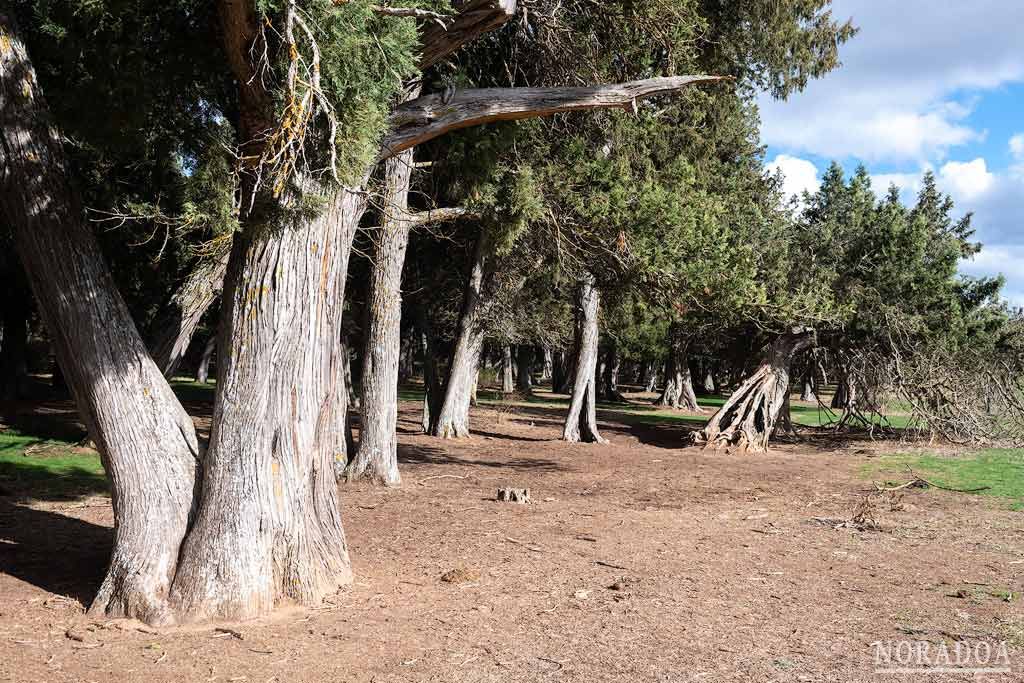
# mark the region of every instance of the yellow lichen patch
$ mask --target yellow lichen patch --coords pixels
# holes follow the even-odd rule
[[[145,397],[149,397],[150,393],[150,391],[148,387],[143,387],[143,394]]]
[[[23,96],[27,99],[32,99],[32,86],[31,82],[28,78],[22,79],[22,92]]]
[[[0,53],[5,55],[12,51],[12,44],[10,39],[8,35],[2,30],[0,30]]]

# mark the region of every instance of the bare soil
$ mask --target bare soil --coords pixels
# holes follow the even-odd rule
[[[27,500],[0,496],[0,681],[378,681],[667,681],[1024,681],[1024,513],[1010,511],[993,499],[933,490],[908,490],[902,497],[874,496],[867,512],[877,531],[848,524],[873,486],[860,474],[865,463],[895,445],[818,439],[776,447],[768,456],[734,455],[680,447],[687,428],[631,424],[601,413],[605,447],[559,443],[561,411],[538,407],[475,409],[472,440],[444,441],[418,434],[418,405],[402,403],[400,432],[401,488],[384,490],[361,485],[343,487],[344,515],[357,581],[320,609],[283,609],[268,620],[155,631],[133,621],[97,621],[83,613],[103,573],[112,538],[110,501],[99,495],[72,501]],[[874,641],[898,641],[1008,644],[1013,672],[976,678],[967,674],[876,674]],[[531,505],[498,503],[494,495],[502,487],[530,488]]]

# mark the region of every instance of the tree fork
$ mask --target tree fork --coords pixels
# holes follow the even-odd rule
[[[570,442],[578,442],[609,443],[600,434],[597,427],[596,412],[596,372],[599,334],[598,321],[600,295],[595,285],[594,277],[588,272],[580,282],[577,301],[578,330],[577,357],[571,399],[563,430],[563,440]]]
[[[794,356],[815,344],[814,332],[805,328],[797,328],[779,337],[771,344],[766,357],[752,375],[741,383],[718,412],[710,419],[704,429],[694,435],[694,443],[704,443],[706,448],[732,446],[740,451],[765,452],[782,409],[788,405],[787,400],[790,382],[790,367]]]

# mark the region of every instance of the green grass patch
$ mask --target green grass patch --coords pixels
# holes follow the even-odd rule
[[[985,488],[977,494],[1001,499],[1014,510],[1024,510],[1024,449],[988,449],[972,453],[956,456],[942,456],[927,454],[886,456],[865,466],[864,473],[866,477],[874,478],[885,477],[890,484],[906,483],[910,477],[908,466],[918,475],[941,486],[965,490]]]
[[[107,480],[98,455],[93,451],[77,448],[74,443],[58,439],[40,437],[23,433],[11,428],[0,432],[0,487],[12,494],[33,498],[65,498],[108,491]]]

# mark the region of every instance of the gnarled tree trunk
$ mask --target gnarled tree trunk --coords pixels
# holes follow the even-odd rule
[[[357,451],[345,471],[345,478],[350,481],[365,479],[384,485],[395,486],[401,484],[397,461],[397,432],[398,380],[401,346],[402,274],[411,226],[408,209],[408,196],[414,154],[410,150],[384,162],[385,189],[383,198],[384,212],[381,228],[375,233],[376,243],[372,259],[367,308],[368,323],[366,330],[361,381],[361,429]]]
[[[10,16],[0,14],[0,189],[0,212],[14,233],[15,243],[43,318],[53,338],[54,349],[81,416],[99,450],[111,484],[115,524],[114,546],[107,573],[90,609],[95,614],[132,617],[147,621],[160,621],[168,615],[166,600],[180,548],[193,507],[200,450],[193,424],[152,359],[109,272],[94,236],[83,222],[81,206],[67,183],[63,150],[27,54]]]
[[[149,344],[153,358],[166,377],[170,378],[176,372],[190,345],[194,334],[206,312],[220,294],[222,289],[230,252],[230,240],[222,240],[218,251],[210,258],[200,262],[175,293],[163,314],[158,319],[153,328],[153,334]]]
[[[345,397],[338,393],[343,384],[342,307],[351,242],[366,204],[363,193],[336,190],[326,210],[314,218],[296,211],[289,226],[253,226],[236,237],[225,292],[213,433],[204,465],[204,479],[196,520],[183,545],[170,599],[181,620],[242,619],[264,614],[283,601],[314,605],[352,578],[335,485],[335,461],[345,455]]]
[[[484,302],[485,271],[489,247],[487,239],[481,235],[475,247],[472,267],[467,285],[452,359],[449,369],[443,402],[429,433],[442,438],[457,438],[469,436],[469,410],[481,354],[483,350],[484,334],[481,324]]]
[[[551,381],[553,377],[553,357],[551,348],[548,346],[543,346],[543,364],[541,376],[541,381]]]
[[[607,443],[598,430],[596,416],[596,372],[599,336],[598,321],[600,295],[596,288],[593,276],[588,273],[579,285],[577,304],[577,343],[576,366],[571,399],[563,430],[563,440],[571,442],[584,442]]]
[[[693,386],[692,376],[687,357],[688,341],[677,327],[673,324],[670,328],[668,335],[668,343],[669,349],[665,367],[665,388],[657,401],[656,405],[669,407],[699,413],[703,412],[697,401]]]
[[[790,364],[797,354],[813,345],[815,333],[804,328],[798,328],[777,338],[770,347],[767,356],[753,374],[741,383],[722,407],[709,421],[703,430],[695,435],[695,443],[704,443],[707,447],[734,446],[741,451],[766,452],[781,410],[786,406],[790,383]]]

